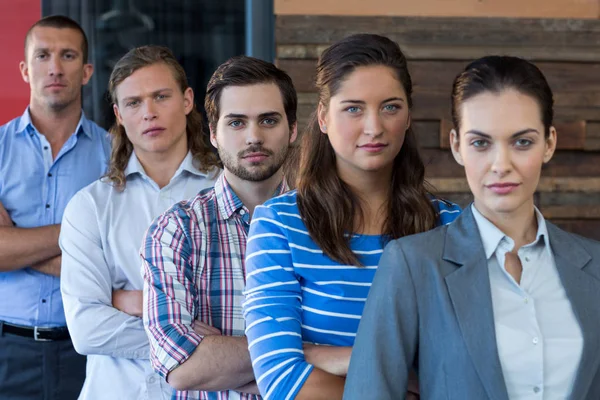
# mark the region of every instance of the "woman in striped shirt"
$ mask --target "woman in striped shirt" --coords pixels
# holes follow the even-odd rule
[[[434,198],[425,189],[424,168],[410,124],[412,85],[405,58],[397,44],[385,37],[361,33],[344,39],[325,50],[319,60],[317,69],[318,107],[303,138],[298,176],[297,190],[273,199],[255,209],[249,234],[246,261],[246,298],[244,309],[249,349],[258,386],[265,399],[341,399],[352,347],[365,302],[383,247],[389,240],[431,229],[438,225],[451,222],[461,212],[457,206]]]

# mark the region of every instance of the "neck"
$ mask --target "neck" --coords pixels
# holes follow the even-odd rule
[[[228,183],[252,216],[255,207],[262,204],[271,198],[279,185],[283,179],[283,172],[280,170],[268,179],[259,182],[255,182],[241,179],[232,173],[228,169],[224,169],[224,173]]]
[[[387,203],[389,199],[392,170],[390,168],[384,171],[380,170],[367,173],[363,172],[359,174],[340,174],[340,178],[351,187],[352,191],[359,197],[363,216],[362,227],[355,225],[355,233],[382,235],[384,225],[387,218]]]
[[[32,123],[41,134],[43,134],[52,145],[64,143],[75,131],[81,117],[81,101],[77,101],[61,110],[55,110],[46,106],[42,106],[32,99],[30,103],[29,111]]]
[[[164,153],[148,153],[141,151],[140,152],[136,151],[136,155],[148,177],[152,179],[161,189],[169,184],[175,173],[187,155],[187,147],[184,151],[179,151],[175,153],[170,152]]]
[[[521,247],[534,241],[537,235],[538,225],[534,207],[533,200],[524,204],[518,209],[511,212],[507,212],[503,213],[490,210],[480,204],[475,199],[475,206],[480,213],[491,222],[507,236],[511,238],[515,244],[513,252],[518,251]]]

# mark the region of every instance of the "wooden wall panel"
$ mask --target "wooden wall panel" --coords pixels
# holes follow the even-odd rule
[[[386,35],[396,40],[407,54],[414,88],[412,118],[426,167],[426,177],[442,196],[466,207],[472,200],[462,167],[455,162],[448,148],[448,134],[452,127],[450,115],[450,92],[453,79],[472,59],[489,54],[510,54],[527,58],[535,62],[545,74],[555,94],[555,123],[558,133],[558,149],[552,161],[544,166],[542,179],[536,195],[536,203],[547,217],[566,229],[600,240],[600,20],[581,20],[489,18],[468,18],[277,16],[277,64],[290,74],[299,92],[298,119],[301,131],[315,109],[317,100],[314,85],[316,58],[332,42],[355,32],[372,32]]]
[[[321,15],[406,16],[436,16],[459,17],[520,17],[543,18],[597,18],[599,14],[599,4],[597,0],[446,0],[373,0],[369,1],[359,0],[275,0],[275,13],[279,15]]]

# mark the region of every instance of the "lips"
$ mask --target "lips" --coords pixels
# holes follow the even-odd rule
[[[387,144],[381,143],[369,143],[359,146],[359,148],[368,152],[374,153],[382,151],[386,146],[387,148]]]
[[[67,86],[65,84],[57,83],[51,83],[46,86],[46,88],[52,88],[50,89],[57,88],[63,88]]]
[[[166,129],[162,127],[150,127],[142,132],[143,135],[148,136],[152,136],[150,137],[156,136],[163,132]]]
[[[485,186],[492,191],[497,194],[503,195],[508,194],[512,192],[520,186],[520,185],[521,184],[508,182],[509,183],[497,183]]]
[[[253,163],[261,162],[261,161],[265,160],[268,156],[267,154],[260,152],[252,152],[244,155],[242,158]]]

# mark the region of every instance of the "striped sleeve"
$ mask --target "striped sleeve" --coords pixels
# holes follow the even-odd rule
[[[287,232],[291,227],[284,225],[274,209],[266,206],[260,206],[255,209],[250,229],[246,255],[246,264],[247,276],[244,309],[249,350],[256,379],[260,392],[265,400],[274,399],[281,400],[294,398],[311,372],[313,367],[305,361],[302,344],[301,326],[302,322],[301,286],[294,272]]]
[[[150,359],[154,370],[164,377],[172,370],[189,358],[203,338],[193,331],[192,325],[194,313],[194,298],[195,288],[192,280],[193,270],[190,260],[191,246],[188,239],[189,233],[185,231],[183,221],[189,221],[189,216],[177,205],[168,212],[159,217],[148,229],[141,251],[144,283],[143,319],[150,346]]]

